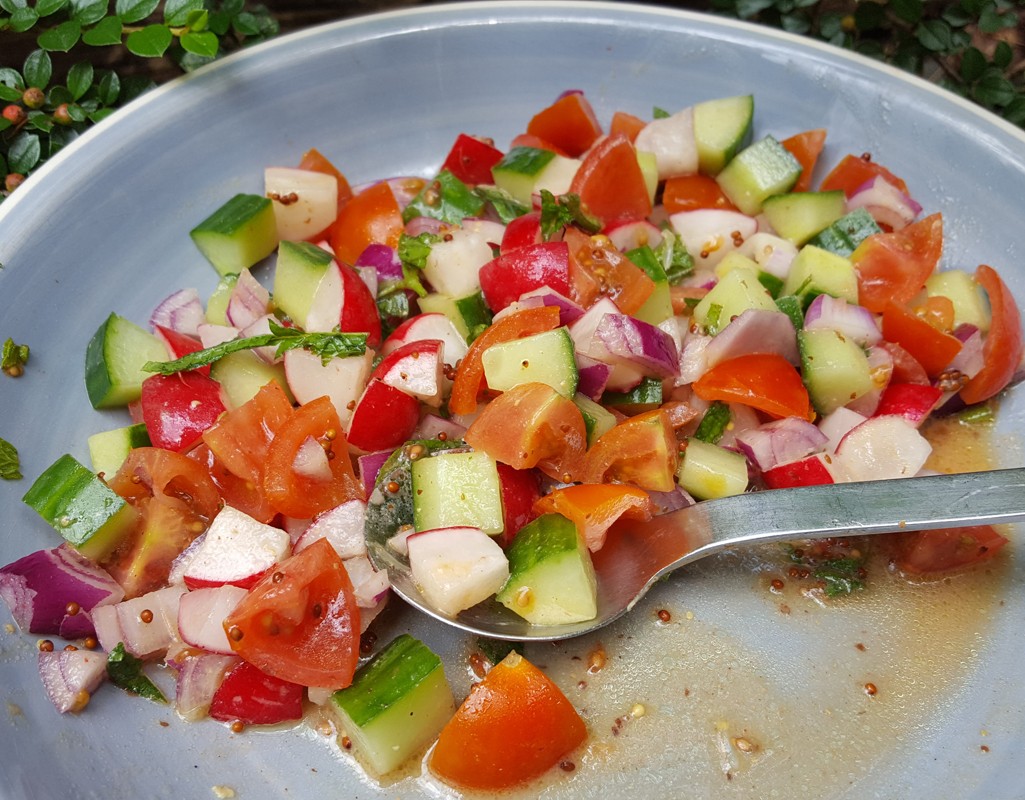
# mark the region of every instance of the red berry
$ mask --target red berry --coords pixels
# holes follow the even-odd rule
[[[58,124],[66,126],[71,124],[72,120],[66,103],[62,103],[54,109],[53,116],[54,121]]]
[[[15,125],[22,123],[26,118],[26,112],[20,105],[10,104],[3,109],[3,117]]]
[[[27,107],[31,109],[37,109],[43,106],[45,99],[45,93],[40,89],[36,87],[30,87],[24,91],[22,98],[22,103]]]
[[[17,173],[11,173],[6,176],[4,183],[5,192],[12,193],[25,179],[24,175]]]

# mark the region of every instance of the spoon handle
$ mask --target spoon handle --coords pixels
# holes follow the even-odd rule
[[[666,571],[708,554],[712,550],[763,542],[921,530],[1012,522],[1025,519],[1025,467],[992,471],[807,487],[741,495],[705,503],[675,513],[688,532],[681,543],[684,549]]]

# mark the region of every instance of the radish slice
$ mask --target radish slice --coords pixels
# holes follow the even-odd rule
[[[616,224],[606,231],[609,238],[619,251],[626,252],[644,246],[655,249],[662,243],[663,235],[657,226],[647,220],[636,220]]]
[[[264,524],[230,506],[225,506],[213,520],[184,573],[185,584],[190,588],[209,587],[228,583],[250,589],[267,570],[287,556],[290,544],[289,535],[279,528]]]
[[[179,333],[198,338],[198,326],[206,322],[206,314],[197,289],[193,288],[186,288],[173,293],[160,303],[153,312],[150,318],[150,326],[154,328],[160,326],[167,328]]]
[[[178,627],[181,638],[187,643],[211,653],[226,655],[231,655],[233,651],[223,626],[223,621],[247,594],[247,590],[236,586],[223,585],[217,587],[197,589],[183,594],[180,599],[178,614]]]
[[[344,560],[366,555],[367,550],[364,534],[366,514],[366,503],[355,498],[317,516],[296,542],[293,553],[300,552],[319,539],[326,538],[340,557]]]
[[[827,438],[825,450],[831,453],[835,452],[840,442],[847,433],[868,419],[866,416],[845,407],[839,407],[818,422],[819,429]]]
[[[698,152],[694,126],[694,115],[693,108],[688,107],[668,117],[652,120],[639,132],[635,140],[635,146],[637,150],[651,153],[655,155],[659,181],[670,177],[693,174],[698,171]]]
[[[745,239],[739,250],[740,254],[752,259],[760,266],[762,270],[781,279],[785,279],[789,272],[792,261],[796,257],[798,249],[793,243],[769,233],[759,231]]]
[[[680,236],[698,268],[712,268],[729,252],[735,250],[758,231],[758,223],[756,219],[735,211],[716,209],[701,209],[679,212],[670,216],[670,222],[673,228]]]
[[[238,338],[240,331],[233,326],[219,325],[209,323],[198,325],[198,334],[200,341],[204,348],[209,348]]]
[[[335,176],[318,172],[293,168],[271,167],[264,171],[265,194],[272,199],[279,240],[300,241],[317,236],[335,221],[338,211],[338,181]]]
[[[331,359],[325,365],[321,357],[307,350],[297,348],[286,352],[284,356],[285,376],[292,394],[301,405],[323,396],[328,395],[344,428],[353,414],[349,404],[355,402],[363,392],[371,372],[373,353],[369,348],[363,355]]]
[[[178,714],[188,721],[195,721],[207,716],[212,698],[227,672],[239,663],[240,659],[233,656],[205,654],[186,658],[182,663],[177,676],[175,707]]]
[[[59,650],[38,653],[38,668],[46,694],[60,713],[76,713],[85,708],[92,694],[106,678],[106,656],[102,653],[86,650]]]
[[[353,587],[355,599],[360,608],[371,608],[377,605],[386,595],[390,587],[387,572],[377,570],[366,555],[345,559],[343,562]]]
[[[322,445],[312,436],[308,436],[298,450],[292,466],[296,473],[308,478],[326,483],[332,479],[332,473],[327,455]]]
[[[500,590],[509,577],[508,561],[500,546],[479,528],[467,527],[452,527],[415,533],[409,536],[406,542],[413,578],[427,602],[442,613],[452,616],[486,599]]]
[[[887,415],[872,418],[851,430],[841,441],[833,460],[847,481],[859,481],[911,477],[915,475],[922,469],[932,449],[929,443],[910,422],[899,416]]]
[[[161,589],[133,599],[94,609],[92,614],[98,640],[101,647],[110,653],[121,641],[128,652],[140,658],[146,658],[163,653],[178,639],[177,618],[179,599],[186,589],[182,585]]]

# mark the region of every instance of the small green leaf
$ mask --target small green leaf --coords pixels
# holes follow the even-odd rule
[[[105,105],[112,106],[117,102],[120,92],[120,80],[117,74],[112,71],[107,71],[101,76],[97,86],[97,95],[100,102]]]
[[[71,19],[64,22],[54,28],[44,32],[36,39],[39,46],[45,50],[53,52],[68,52],[80,39],[82,27],[78,20]]]
[[[1013,51],[1010,45],[1005,41],[1000,40],[996,46],[992,58],[992,63],[999,68],[1006,70],[1011,64],[1013,57]]]
[[[28,345],[20,344],[15,343],[13,339],[8,336],[0,350],[0,370],[9,375],[16,377],[20,375],[29,359],[30,351]]]
[[[71,0],[72,12],[71,17],[84,26],[92,25],[102,19],[107,14],[108,0]]]
[[[909,23],[914,24],[918,22],[922,19],[923,11],[923,5],[922,0],[890,0],[889,6],[893,13],[902,20]]]
[[[157,24],[147,26],[141,30],[130,33],[125,42],[129,51],[138,56],[154,58],[162,56],[173,41],[173,35],[166,25]]]
[[[652,114],[652,119],[664,119],[670,117],[670,113],[666,110],[657,106],[653,107]]]
[[[923,47],[932,52],[948,52],[952,46],[951,29],[949,25],[941,20],[927,20],[919,25],[916,29],[915,34],[918,41]]]
[[[69,117],[75,122],[84,122],[86,118],[86,114],[82,107],[76,104],[69,104],[67,108]]]
[[[41,155],[41,144],[38,135],[22,132],[11,142],[8,152],[8,160],[11,171],[25,175],[39,162]]]
[[[762,11],[772,7],[774,2],[771,0],[737,0],[736,5],[736,13],[739,18],[744,19],[749,19]]]
[[[34,9],[26,8],[19,8],[11,15],[9,23],[10,29],[16,33],[25,32],[33,27],[39,21],[39,15]]]
[[[973,91],[973,96],[978,102],[991,107],[1001,107],[1010,104],[1016,97],[1015,86],[999,72],[989,71],[976,84]]]
[[[972,16],[961,8],[955,7],[951,7],[942,12],[941,17],[953,27],[961,28],[969,24],[972,20]]]
[[[189,13],[186,22],[186,26],[190,31],[201,32],[208,28],[210,15],[206,9],[200,9]]]
[[[0,100],[13,103],[20,102],[22,98],[23,91],[15,89],[3,84],[0,84]]]
[[[29,113],[26,125],[29,128],[47,133],[51,131],[54,126],[54,122],[48,114],[38,111],[33,111]]]
[[[986,58],[976,47],[970,47],[963,52],[960,67],[960,74],[965,81],[971,83],[977,80],[983,73],[986,67]]]
[[[807,35],[811,29],[811,23],[807,15],[802,12],[794,12],[796,13],[786,14],[781,17],[781,27],[787,32],[799,35]]]
[[[217,54],[219,41],[216,35],[207,31],[202,32],[190,32],[181,36],[180,41],[183,48],[188,52],[205,57],[213,57]]]
[[[0,8],[10,14],[14,14],[18,9],[27,7],[27,0],[0,0]]]
[[[110,108],[101,108],[88,114],[88,119],[94,123],[98,123],[112,114],[116,111],[116,109]]]
[[[67,78],[67,86],[72,95],[73,99],[77,101],[83,97],[93,84],[94,72],[92,65],[87,62],[80,62],[70,67]]]
[[[0,437],[0,478],[7,480],[17,480],[23,477],[20,471],[20,464],[19,455],[16,448],[9,442]]]
[[[160,703],[168,703],[161,690],[143,673],[143,661],[127,652],[122,642],[118,644],[108,655],[107,668],[107,673],[113,684],[129,692]]]
[[[164,7],[164,22],[168,25],[174,27],[180,27],[188,24],[187,20],[190,14],[199,10],[203,10],[203,0],[166,0]]]
[[[63,103],[74,102],[70,92],[65,86],[54,86],[47,94],[47,104],[53,108]]]
[[[109,16],[103,18],[93,27],[83,33],[82,40],[85,44],[92,46],[108,46],[120,44],[122,39],[122,20],[116,16]]]
[[[121,17],[123,21],[130,24],[144,20],[150,16],[156,9],[159,4],[159,0],[116,0],[115,7],[116,13]]]
[[[1004,117],[1013,124],[1020,126],[1025,126],[1025,97],[1019,95],[1006,106],[1003,111]]]
[[[1017,17],[1014,13],[1001,13],[992,7],[988,7],[980,14],[979,21],[979,31],[985,34],[992,34],[997,33],[1006,28],[1012,28],[1016,25]]]
[[[68,0],[37,0],[35,5],[36,11],[40,17],[45,17],[50,16],[63,9],[68,4]]]
[[[245,6],[245,0],[224,0],[221,7],[222,14],[223,13],[233,17],[242,12]]]
[[[19,97],[26,87],[26,85],[21,75],[17,70],[7,67],[0,67],[0,84],[1,84],[19,92]]]
[[[221,12],[213,11],[209,15],[207,28],[212,32],[219,36],[225,35],[231,27],[231,18],[226,14]]]

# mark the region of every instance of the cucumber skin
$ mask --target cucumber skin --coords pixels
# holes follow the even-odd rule
[[[882,231],[865,208],[858,208],[842,217],[810,239],[807,243],[841,256],[849,257],[860,244],[870,236]]]
[[[108,554],[133,524],[137,516],[133,507],[69,454],[65,454],[41,474],[21,499],[34,510],[70,544],[87,557],[96,560]]]
[[[798,340],[802,363],[802,375],[814,407],[820,415],[825,416],[840,407],[846,405],[874,388],[870,370],[864,351],[856,344],[833,331],[799,331]]]
[[[144,422],[95,434],[88,438],[88,444],[92,466],[95,472],[107,475],[113,475],[132,449],[152,445]]]
[[[142,371],[142,365],[147,361],[162,361],[168,358],[167,348],[159,339],[123,317],[112,312],[98,329],[87,346],[85,361],[85,378],[87,394],[93,407],[98,409],[124,406],[140,398],[142,382],[151,374]],[[134,352],[123,353],[118,361],[112,351],[117,345],[117,339],[134,339]]]
[[[271,199],[260,195],[238,194],[231,198],[206,219],[190,231],[190,235],[196,245],[221,276],[239,272],[255,264],[272,253],[278,244],[276,220]]]

